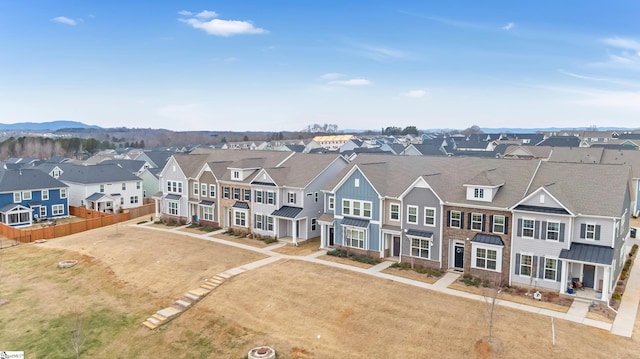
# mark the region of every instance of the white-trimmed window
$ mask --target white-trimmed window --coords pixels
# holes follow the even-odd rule
[[[203,195],[203,197],[207,195],[207,184],[203,183],[201,185],[201,191],[200,193],[202,197]]]
[[[67,188],[61,188],[60,191],[60,198],[62,199],[67,198]]]
[[[126,190],[126,183],[123,182],[121,186],[121,187],[123,191]]]
[[[391,205],[390,203],[389,214],[389,219],[395,221],[399,221],[400,204],[392,203]]]
[[[167,192],[178,193],[182,193],[182,182],[168,180],[167,183]],[[104,185],[101,185],[101,192],[104,192]]]
[[[317,227],[317,220],[316,218],[312,218],[311,221],[311,229],[312,231],[316,231]]]
[[[296,193],[290,193],[292,192],[288,193],[288,203],[294,204],[295,202],[296,204]]]
[[[237,210],[235,211],[234,212],[234,225],[237,226],[246,227],[247,225],[246,217],[248,212],[244,211]]]
[[[557,277],[558,261],[558,259],[554,258],[546,258],[545,256],[544,278],[546,280],[551,280],[556,281]]]
[[[259,190],[255,190],[254,192],[255,202],[259,203],[263,203],[263,191]]]
[[[493,225],[492,232],[495,233],[499,233],[503,234],[506,233],[505,228],[506,217],[502,215],[494,215],[493,218]]]
[[[334,210],[335,206],[335,198],[336,197],[332,196],[328,198],[328,210]]]
[[[455,228],[461,228],[462,218],[462,213],[459,211],[451,210],[450,212],[449,225],[450,227]]]
[[[346,245],[352,247],[357,248],[364,249],[364,230],[350,227],[345,228],[345,237]]]
[[[522,237],[527,238],[533,238],[534,236],[534,231],[535,221],[530,219],[523,219],[522,224]]]
[[[240,177],[240,173],[239,171],[235,171],[234,169],[233,174],[233,179],[239,179]]]
[[[168,213],[171,215],[173,215],[177,216],[178,214],[178,202],[174,201],[169,201],[168,204]]]
[[[233,199],[235,200],[239,200],[240,198],[240,189],[238,188],[233,188]]]
[[[137,190],[141,189],[141,182],[137,181],[136,184],[136,189],[139,189]]]
[[[484,189],[482,188],[475,188],[474,191],[474,198],[481,199],[485,198],[484,197]]]
[[[135,204],[139,203],[139,199],[138,196],[131,196],[130,198],[130,202],[131,204]]]
[[[430,245],[431,241],[427,239],[421,238],[411,237],[411,256],[429,259]]]
[[[14,192],[13,195],[13,202],[16,203],[20,203],[21,201],[21,192]]]
[[[355,200],[343,199],[343,215],[349,215],[357,217],[366,218],[371,218],[371,202]]]
[[[267,216],[266,219],[266,230],[271,231],[275,230],[274,229],[274,222],[273,217],[269,216]]]
[[[216,186],[213,184],[212,183],[209,187],[209,197],[214,198],[215,198],[216,192]]]
[[[100,193],[104,193],[105,191],[105,186],[104,184],[100,184],[99,187],[99,191]]]
[[[41,206],[40,209],[39,213],[41,218],[46,218],[47,216],[47,208],[45,206]]]
[[[436,208],[426,207],[424,209],[424,225],[429,226],[435,226],[436,224]]]
[[[22,196],[23,200],[31,200],[32,198],[32,192],[30,191],[24,191],[23,193],[22,191]]]
[[[209,206],[203,206],[203,220],[213,221],[213,207]]]
[[[49,190],[42,190],[41,193],[41,199],[44,201],[49,200]]]
[[[531,276],[532,274],[532,259],[533,259],[532,255],[526,254],[521,254],[520,259],[520,272],[519,270],[520,275],[525,276]]]
[[[228,198],[226,199],[230,198],[230,188],[228,186],[224,186],[223,189],[223,198]]]
[[[263,216],[260,214],[255,214],[254,223],[254,228],[258,229],[262,229],[263,227]]]
[[[495,271],[501,271],[502,249],[500,248],[492,248],[488,246],[479,246],[474,244],[472,254],[472,267],[475,268],[488,270]]]
[[[418,206],[408,205],[407,208],[407,223],[412,224],[417,224],[418,222]]]
[[[547,222],[546,239],[549,240],[558,241],[559,239],[560,223],[556,222]]]
[[[271,204],[271,205],[275,204],[275,192],[269,191],[265,193],[267,193],[267,204]]]
[[[483,218],[483,214],[479,213],[472,213],[471,216],[471,229],[475,231],[482,231]]]
[[[596,227],[596,225],[594,224],[586,224],[585,229],[585,238],[588,239],[595,239]]]
[[[243,200],[246,201],[250,201],[251,199],[251,190],[249,189],[243,189]]]
[[[63,215],[64,213],[64,205],[62,204],[57,204],[52,206],[52,215],[54,216],[59,215]]]

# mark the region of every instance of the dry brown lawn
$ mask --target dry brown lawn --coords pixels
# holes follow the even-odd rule
[[[320,238],[315,238],[310,240],[309,240],[302,243],[297,246],[290,244],[280,248],[275,249],[274,251],[279,253],[288,255],[305,256],[314,253],[318,251],[320,246]]]
[[[129,227],[120,223],[118,233],[111,227],[50,241],[45,244],[27,244],[1,250],[0,298],[8,298],[12,302],[0,307],[0,347],[26,351],[27,358],[73,357],[68,347],[74,315],[79,312],[85,320],[86,346],[83,357],[150,358],[243,358],[251,347],[264,344],[274,346],[281,358],[601,358],[636,358],[640,348],[637,335],[628,340],[601,330],[562,320],[556,320],[556,347],[552,346],[550,321],[547,317],[496,306],[494,334],[501,344],[501,352],[496,354],[477,342],[488,335],[487,307],[486,303],[458,298],[392,281],[302,261],[283,260],[233,277],[181,316],[155,331],[142,327],[141,322],[152,313],[170,304],[181,294],[197,285],[202,278],[265,257],[259,254],[194,238],[180,233]],[[80,264],[68,270],[56,269],[57,261],[76,258]]]
[[[373,267],[373,266],[374,265],[356,261],[349,258],[347,258],[332,256],[324,254],[316,258],[323,260],[348,265],[360,268],[365,268],[365,269]]]
[[[388,274],[406,278],[432,284],[442,277],[437,277],[429,276],[426,274],[415,272],[414,270],[406,269],[392,268],[390,267],[383,270],[382,272]]]

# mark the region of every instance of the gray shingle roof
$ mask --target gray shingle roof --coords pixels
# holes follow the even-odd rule
[[[265,168],[266,172],[274,181],[277,185],[298,188],[304,188],[334,161],[338,160],[345,161],[339,154],[312,154],[296,153],[289,158],[279,167]]]
[[[249,209],[249,206],[247,202],[236,201],[232,207],[234,208],[245,209]]]
[[[562,249],[559,258],[564,259],[583,262],[601,264],[611,265],[613,258],[614,252],[613,248],[602,246],[593,245],[578,243],[571,243],[570,250]]]
[[[140,179],[129,171],[116,165],[88,165],[88,166],[69,164],[59,164],[63,172],[59,178],[61,180],[59,181],[85,184],[89,184],[113,182],[118,182],[135,181]]]
[[[0,192],[8,192],[26,190],[33,190],[57,188],[67,188],[68,186],[60,181],[37,169],[23,169],[21,170],[0,170]]]
[[[342,225],[347,226],[359,227],[364,228],[368,227],[370,221],[368,220],[359,219],[355,218],[348,217],[344,217],[342,223]]]
[[[433,232],[429,231],[424,231],[412,229],[408,229],[405,233],[409,236],[415,236],[420,237],[429,238],[433,237]]]

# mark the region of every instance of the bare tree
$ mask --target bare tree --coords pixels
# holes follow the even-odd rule
[[[75,353],[76,359],[80,358],[80,354],[82,350],[82,346],[86,338],[85,336],[83,319],[81,314],[77,309],[74,313],[74,321],[72,329],[72,334],[70,342],[71,347],[74,353]]]
[[[488,340],[490,343],[493,339],[493,333],[495,308],[498,296],[502,290],[502,286],[491,286],[487,288],[483,287],[482,291],[484,299],[487,304],[489,327],[489,331]]]

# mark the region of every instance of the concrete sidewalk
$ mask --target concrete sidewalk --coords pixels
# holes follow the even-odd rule
[[[270,249],[281,247],[277,245],[264,248],[259,248],[217,238],[210,233],[204,235],[187,232],[183,232],[184,235],[190,236],[238,248],[261,253],[270,257],[226,271],[234,275],[272,263],[282,259],[291,259],[314,263],[390,280],[463,298],[484,302],[487,299],[483,296],[448,288],[449,286],[459,278],[460,274],[448,272],[433,284],[388,274],[381,271],[391,266],[394,262],[385,261],[369,268],[363,268],[324,260],[317,258],[326,252],[322,249],[306,256],[287,255],[271,251]],[[638,306],[640,302],[640,264],[637,260],[632,269],[625,294],[613,325],[608,323],[586,318],[590,302],[580,302],[575,300],[571,308],[565,313],[523,304],[501,300],[496,301],[496,305],[555,318],[562,319],[605,330],[617,335],[631,337],[635,323]],[[132,224],[132,225],[160,231],[172,231],[175,229],[166,229]]]

